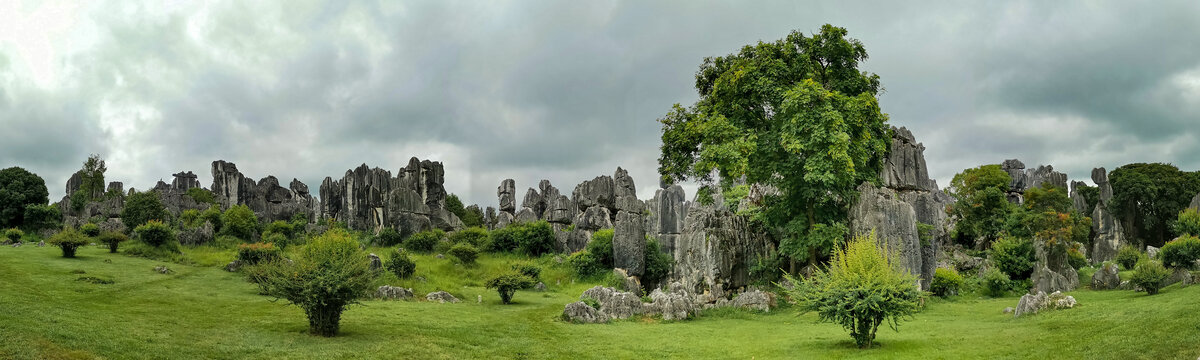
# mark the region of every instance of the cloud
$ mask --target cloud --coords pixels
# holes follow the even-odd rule
[[[1049,163],[1081,180],[1096,166],[1115,167],[1131,161],[1164,161],[1192,170],[1199,168],[1200,46],[1196,38],[1199,9],[1191,2],[1163,2],[1153,6],[1075,2],[940,3],[936,4],[658,1],[521,2],[356,2],[310,0],[279,2],[101,2],[78,6],[74,1],[0,6],[0,162],[0,166],[21,165],[44,176],[55,199],[66,179],[91,152],[108,158],[109,178],[143,190],[179,171],[196,171],[206,184],[211,160],[232,160],[250,177],[299,178],[315,190],[326,175],[335,178],[361,163],[396,171],[412,156],[445,162],[447,187],[469,203],[496,204],[495,188],[502,178],[515,178],[521,190],[546,177],[568,194],[578,182],[624,167],[636,178],[642,198],[653,195],[659,139],[657,119],[675,103],[694,103],[693,74],[704,57],[730,54],[744,45],[783,38],[791,29],[810,33],[825,23],[845,26],[872,54],[864,69],[880,74],[887,90],[880,99],[893,124],[909,127],[925,145],[931,175],[945,182],[961,169],[1018,157],[1030,165]]]

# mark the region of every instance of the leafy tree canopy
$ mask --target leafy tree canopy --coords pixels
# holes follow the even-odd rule
[[[0,227],[6,228],[24,225],[24,214],[28,205],[43,205],[49,202],[48,191],[44,181],[41,177],[20,167],[10,167],[0,171]]]
[[[950,188],[951,194],[958,200],[950,209],[950,213],[959,217],[959,222],[956,226],[956,236],[959,242],[980,247],[985,247],[1000,236],[1005,227],[1005,223],[1010,213],[1016,210],[1008,201],[1005,193],[1012,178],[1000,166],[993,164],[964,170],[953,178]]]
[[[107,170],[105,162],[98,154],[91,154],[84,163],[80,171],[81,179],[80,190],[91,200],[99,200],[103,197],[106,187],[104,174]]]
[[[1122,166],[1109,173],[1109,180],[1113,190],[1112,211],[1122,222],[1128,238],[1141,240],[1146,245],[1160,246],[1177,235],[1172,230],[1170,225],[1196,194],[1200,192],[1200,172],[1185,172],[1170,164],[1154,163],[1136,163]]]

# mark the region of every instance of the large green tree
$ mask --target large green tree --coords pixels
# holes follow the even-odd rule
[[[1115,215],[1121,220],[1128,238],[1138,240],[1147,245],[1160,246],[1175,236],[1170,225],[1200,190],[1200,172],[1185,172],[1170,164],[1156,163],[1136,163],[1122,166],[1109,173],[1109,180],[1113,190],[1112,209]]]
[[[828,254],[835,244],[844,240],[847,209],[857,196],[856,187],[865,181],[877,182],[890,142],[890,131],[876,97],[881,88],[879,76],[858,70],[858,65],[868,57],[862,42],[848,37],[846,29],[825,24],[819,33],[810,36],[794,31],[784,39],[747,46],[728,56],[706,58],[695,76],[699,100],[688,108],[677,104],[661,121],[663,129],[659,172],[667,183],[691,179],[728,188],[734,179],[745,178],[747,182],[771,185],[781,190],[781,195],[767,198],[760,218],[781,231],[781,251],[790,258],[815,260]]]
[[[48,190],[43,179],[37,175],[19,167],[10,167],[0,171],[0,227],[6,228],[24,225],[24,214],[28,205],[43,205],[49,203]]]
[[[99,200],[105,194],[105,179],[104,174],[107,170],[105,162],[98,154],[91,154],[84,163],[80,171],[81,177],[81,182],[79,191],[81,191],[91,200]]]
[[[956,240],[966,245],[982,248],[986,247],[1000,236],[1005,227],[1006,220],[1015,209],[1008,201],[1006,194],[1011,178],[1000,166],[993,164],[964,170],[952,179],[950,192],[957,200],[949,212],[959,218],[955,231]]]

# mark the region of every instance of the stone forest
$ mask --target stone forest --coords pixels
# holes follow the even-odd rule
[[[447,184],[444,162],[411,158],[407,164],[363,164],[310,186],[287,174],[267,174],[236,165],[238,158],[215,159],[209,169],[183,169],[154,185],[105,182],[105,157],[92,154],[62,187],[65,197],[51,202],[44,178],[15,164],[0,172],[0,317],[0,358],[1015,358],[1195,358],[1200,355],[1200,286],[1200,186],[1200,172],[1164,163],[1134,163],[1077,175],[1008,158],[962,170],[946,185],[931,179],[923,142],[898,119],[890,119],[879,107],[880,78],[857,69],[867,52],[844,29],[827,25],[811,37],[800,33],[704,61],[696,75],[699,100],[663,115],[659,159],[659,178],[634,179],[621,167],[574,185],[547,178],[533,185],[498,178],[494,200],[466,205]],[[652,198],[637,197],[644,187],[654,187]]]

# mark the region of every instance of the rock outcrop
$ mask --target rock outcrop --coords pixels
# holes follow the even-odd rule
[[[1010,159],[1004,161],[1001,165],[1002,170],[1006,171],[1010,175],[1011,179],[1008,192],[1008,197],[1011,202],[1020,204],[1024,202],[1024,194],[1026,190],[1040,187],[1044,184],[1049,184],[1063,189],[1067,189],[1067,178],[1066,174],[1055,171],[1052,166],[1048,165],[1040,166],[1034,169],[1026,169],[1024,163],[1016,159]]]
[[[413,292],[411,288],[396,287],[388,285],[383,285],[378,288],[374,297],[385,300],[408,300],[413,298],[414,296]]]
[[[319,220],[319,202],[310,194],[308,186],[294,178],[285,189],[275,176],[267,176],[256,182],[242,174],[234,163],[219,160],[213,162],[211,168],[213,179],[210,190],[224,209],[238,205],[245,205],[253,211],[259,219],[264,221],[289,220],[298,215],[313,221]]]
[[[440,162],[422,161],[414,157],[410,159],[407,166],[399,169],[394,178],[390,171],[378,168],[371,168],[364,164],[352,170],[347,170],[341,180],[334,180],[327,176],[320,187],[319,215],[323,218],[344,222],[352,229],[377,231],[390,226],[405,235],[436,228],[448,231],[460,229],[464,226],[459,218],[445,209],[444,169]]]
[[[1112,263],[1107,263],[1096,270],[1091,279],[1091,288],[1095,290],[1111,290],[1116,289],[1120,286],[1121,282],[1117,265]]]
[[[1200,211],[1200,194],[1197,194],[1191,201],[1189,207],[1190,208],[1195,210]]]
[[[426,295],[426,300],[431,302],[448,303],[458,303],[461,301],[449,293],[444,291],[436,291]]]
[[[750,285],[749,270],[758,260],[770,257],[776,250],[773,242],[764,229],[758,228],[745,217],[737,215],[726,209],[693,204],[689,206],[682,231],[675,239],[672,252],[675,263],[670,279],[681,283],[687,289],[697,293],[702,289],[715,287],[736,288]]]
[[[604,323],[608,322],[608,317],[599,310],[590,306],[582,301],[571,303],[566,305],[564,310],[563,317],[565,320],[577,323]]]
[[[1066,309],[1072,308],[1077,304],[1075,299],[1071,296],[1064,295],[1060,292],[1056,291],[1048,295],[1044,292],[1039,291],[1037,294],[1025,294],[1020,300],[1014,312],[1014,317],[1019,317],[1023,315],[1034,314],[1045,310]]]
[[[1115,259],[1118,249],[1126,243],[1121,223],[1115,217],[1110,208],[1113,191],[1108,181],[1107,171],[1103,168],[1097,168],[1092,171],[1092,179],[1099,189],[1099,199],[1091,215],[1092,221],[1093,245],[1090,254],[1092,263],[1101,263]]]
[[[1035,262],[1032,277],[1033,288],[1028,293],[1046,292],[1051,293],[1059,291],[1067,292],[1076,289],[1079,284],[1079,277],[1077,271],[1069,264],[1067,250],[1065,244],[1046,245],[1040,240],[1034,239],[1037,262]]]

